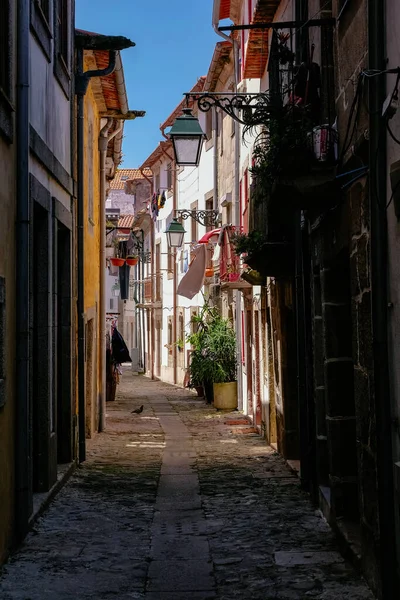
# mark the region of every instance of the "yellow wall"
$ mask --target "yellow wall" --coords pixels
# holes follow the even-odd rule
[[[85,310],[95,306],[99,299],[99,267],[100,245],[99,219],[100,191],[98,138],[100,129],[100,121],[95,99],[90,84],[85,97],[85,120],[84,169],[85,225],[84,233],[85,239],[84,244],[85,248],[84,255],[85,291]],[[90,194],[92,199],[92,210],[90,210]]]
[[[5,311],[6,321],[5,359],[6,391],[6,405],[0,409],[0,551],[0,563],[4,560],[11,542],[14,519],[14,442],[15,420],[15,290],[15,209],[16,199],[15,186],[14,149],[15,145],[7,145],[0,136],[0,171],[1,175],[0,196],[0,276],[5,278],[6,292],[6,307]]]
[[[93,430],[96,430],[96,410],[90,407],[90,401],[96,406],[101,379],[99,367],[99,346],[100,340],[99,331],[100,319],[98,314],[100,293],[100,231],[99,227],[100,213],[100,156],[98,148],[98,139],[101,126],[98,106],[90,83],[85,97],[84,116],[84,203],[85,208],[84,229],[84,306],[87,319],[94,318],[94,331],[93,362],[92,369],[93,377],[90,377],[93,387],[89,402],[87,395],[87,424],[91,410],[93,414],[92,424],[88,426]],[[85,60],[85,70],[93,69],[93,64]],[[87,353],[87,361],[91,359]],[[86,390],[91,389],[86,386]]]

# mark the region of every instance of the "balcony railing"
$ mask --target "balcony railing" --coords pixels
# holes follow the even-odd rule
[[[230,240],[230,237],[237,228],[233,227],[225,227],[220,254],[220,262],[219,269],[220,281],[223,282],[235,281],[239,279],[240,275],[240,258],[235,254],[234,249]]]

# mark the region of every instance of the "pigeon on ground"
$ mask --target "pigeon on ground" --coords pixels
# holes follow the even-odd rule
[[[142,405],[141,404],[140,408],[138,408],[130,412],[133,413],[140,414],[143,410],[144,406]]]

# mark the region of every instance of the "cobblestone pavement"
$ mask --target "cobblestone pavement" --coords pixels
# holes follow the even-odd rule
[[[125,369],[116,402],[107,404],[107,431],[88,442],[88,460],[73,476],[37,523],[19,551],[4,568],[0,581],[0,599],[5,600],[104,600],[112,598],[138,600],[284,600],[301,599],[338,600],[374,600],[365,583],[342,558],[329,528],[300,489],[298,481],[281,459],[263,440],[242,424],[239,413],[221,414],[186,391],[139,376],[133,376]],[[139,415],[130,412],[142,404],[145,410]]]

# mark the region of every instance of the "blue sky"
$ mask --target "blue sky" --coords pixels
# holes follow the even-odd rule
[[[161,139],[159,126],[182,99],[182,94],[190,89],[199,77],[206,74],[211,60],[215,43],[222,40],[212,29],[212,14],[213,0],[116,0],[76,0],[76,27],[109,35],[123,35],[135,42],[136,47],[121,52],[130,109],[147,110],[144,118],[125,123],[125,137],[123,147],[124,158],[122,168],[137,168],[155,148]]]

